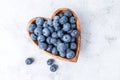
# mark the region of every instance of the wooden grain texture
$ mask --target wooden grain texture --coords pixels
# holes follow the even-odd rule
[[[75,18],[76,18],[76,22],[77,26],[76,27],[79,32],[80,32],[80,36],[76,38],[78,39],[76,39],[77,45],[76,54],[74,58],[70,59],[65,58],[61,57],[58,55],[54,55],[47,51],[43,50],[38,47],[38,45],[37,41],[33,41],[30,36],[31,33],[29,31],[29,27],[31,23],[35,23],[35,21],[37,17],[33,18],[28,22],[27,27],[27,33],[31,42],[36,46],[39,48],[42,53],[45,53],[55,58],[60,59],[66,61],[73,62],[77,62],[80,52],[81,38],[81,33],[80,22],[77,16],[74,12],[75,11],[70,10],[72,9],[66,8],[60,8],[56,10],[53,14],[51,18],[46,18],[42,17],[46,20],[53,19],[55,15],[57,15],[59,13],[63,12],[67,10],[71,11]]]

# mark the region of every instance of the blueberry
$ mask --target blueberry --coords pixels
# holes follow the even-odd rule
[[[50,41],[50,43],[54,44],[55,42],[56,44],[57,40],[56,38],[51,38]]]
[[[67,48],[64,43],[58,43],[57,46],[57,50],[60,52],[64,52]]]
[[[72,23],[71,26],[72,29],[75,29],[76,28],[76,24],[74,23]]]
[[[47,22],[49,26],[53,26],[53,21],[52,20],[48,20]]]
[[[62,13],[59,13],[58,16],[61,17],[65,14]]]
[[[50,26],[48,28],[51,33],[55,32],[54,31],[54,28]]]
[[[49,44],[51,44],[51,37],[47,37],[46,42]]]
[[[34,30],[36,27],[36,25],[34,24],[30,24],[29,29],[30,32],[34,32]]]
[[[53,32],[52,35],[53,38],[58,38],[57,32]]]
[[[75,42],[75,38],[73,37],[72,36],[71,42]]]
[[[50,34],[50,30],[48,28],[44,28],[42,31],[43,35],[45,36],[49,36]]]
[[[69,23],[65,23],[63,26],[63,31],[69,31],[71,27]]]
[[[63,42],[59,39],[57,39],[57,44],[61,43]]]
[[[65,43],[66,47],[69,48],[69,43]]]
[[[61,24],[64,24],[68,22],[68,18],[66,16],[62,16],[59,20],[60,25]]]
[[[41,17],[37,17],[36,20],[36,24],[39,25],[43,25],[44,21],[45,20]]]
[[[71,23],[75,23],[76,22],[75,17],[72,16],[72,18],[71,16],[69,22]]]
[[[43,42],[41,43],[40,41],[38,44],[39,48],[46,50],[47,48],[47,44]]]
[[[71,40],[71,36],[69,34],[65,34],[62,39],[64,42],[70,42]]]
[[[55,64],[54,63],[51,67],[50,65],[50,70],[51,72],[55,72],[58,68],[59,67]]]
[[[59,52],[59,54],[61,57],[65,57],[66,55],[67,54],[63,51],[61,52]]]
[[[38,41],[39,42],[44,42],[45,40],[45,36],[41,35],[40,36],[39,35],[37,39]]]
[[[70,42],[70,48],[74,50],[78,47],[77,46],[76,43],[72,42],[71,44]]]
[[[54,26],[55,30],[56,31],[60,30],[60,29],[59,25],[58,27]]]
[[[29,65],[33,63],[34,61],[34,59],[32,58],[27,58],[25,61],[26,64]]]
[[[48,27],[48,24],[46,20],[43,24],[43,27]]]
[[[74,37],[78,37],[79,36],[79,32],[77,30],[73,30],[71,33],[71,36]]]
[[[43,27],[44,26],[38,25],[36,26],[42,29]]]
[[[67,58],[73,58],[75,55],[74,51],[70,50],[67,50],[66,57]]]
[[[70,29],[70,30],[66,32],[69,33],[70,33],[74,30]]]
[[[53,47],[53,45],[48,45],[47,51],[51,52]]]
[[[59,25],[58,21],[54,20],[53,22],[53,26],[56,27],[60,26]]]
[[[55,47],[53,47],[52,52],[52,54],[56,55],[57,54],[58,54],[57,48]]]
[[[54,59],[48,59],[47,62],[48,65],[52,65],[54,63]]]
[[[59,16],[55,16],[54,19],[55,20],[59,20],[61,18]]]
[[[72,15],[72,13],[68,10],[64,12],[64,15],[68,17],[71,17]]]
[[[42,28],[41,27],[37,27],[36,29],[35,27],[34,34],[38,36],[42,34]]]
[[[32,40],[37,40],[37,36],[36,35],[32,33],[30,36]]]
[[[59,30],[57,33],[58,37],[62,38],[64,34],[62,30]]]

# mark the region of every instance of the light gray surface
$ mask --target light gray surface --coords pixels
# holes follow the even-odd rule
[[[0,80],[120,80],[120,0],[0,0],[0,54]],[[82,42],[81,46],[81,50],[78,62],[76,63],[70,63],[62,61],[56,59],[56,63],[60,66],[57,72],[53,73],[49,71],[49,66],[46,65],[46,60],[51,57],[45,54],[41,53],[40,53],[39,49],[34,46],[28,39],[28,37],[26,33],[26,26],[28,21],[32,18],[37,16],[50,17],[54,11],[61,7],[67,7],[71,9],[76,12],[77,16],[78,15],[81,22]],[[27,57],[31,57],[31,56],[35,58],[35,62],[31,65],[30,66],[26,66],[24,62]]]

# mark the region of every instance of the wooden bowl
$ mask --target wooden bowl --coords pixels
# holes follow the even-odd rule
[[[76,27],[79,32],[80,32],[80,36],[79,37],[78,36],[76,40],[77,44],[76,54],[74,58],[69,59],[61,57],[58,55],[54,55],[47,51],[43,50],[39,48],[42,53],[45,53],[55,58],[60,59],[66,61],[73,62],[77,62],[80,51],[81,35],[80,22],[76,14],[71,10],[67,8],[60,8],[56,10],[53,14],[51,18],[43,18],[46,20],[53,19],[55,15],[57,15],[59,13],[63,12],[67,10],[71,11],[74,16],[76,19],[76,24],[77,26]],[[29,31],[29,27],[31,23],[35,23],[35,21],[37,17],[36,17],[32,19],[28,22],[27,27],[27,32],[30,40],[34,45],[38,47],[38,45],[37,41],[33,41],[30,36],[31,33]]]

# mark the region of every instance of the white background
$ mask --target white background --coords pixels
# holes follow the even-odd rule
[[[0,0],[0,80],[120,80],[120,0]],[[32,18],[37,16],[50,17],[54,11],[61,7],[67,7],[75,11],[79,18],[81,22],[82,41],[80,55],[77,63],[71,63],[59,60],[56,59],[56,64],[60,65],[59,66],[59,69],[54,73],[50,72],[49,69],[49,65],[48,67],[45,61],[51,57],[47,55],[40,52],[38,48],[33,45],[28,39],[28,37],[26,33],[26,26],[28,21]],[[24,61],[28,57],[33,57],[35,58],[35,62],[31,65],[26,65]]]

